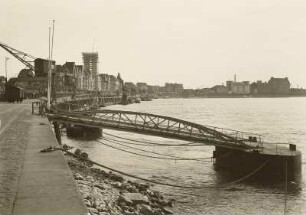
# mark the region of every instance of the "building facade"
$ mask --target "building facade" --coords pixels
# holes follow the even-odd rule
[[[267,82],[258,81],[251,84],[251,93],[252,95],[261,96],[286,96],[290,95],[290,83],[288,78],[277,78],[271,77],[269,81]]]
[[[4,95],[5,91],[6,78],[4,76],[0,76],[0,97],[1,99]]]
[[[251,89],[249,81],[238,82],[234,81],[228,81],[227,80],[226,85],[229,90],[229,93],[235,95],[249,95],[251,93]]]
[[[91,91],[96,90],[97,92],[98,88],[98,53],[96,52],[85,52],[83,53],[82,54],[83,58],[84,70],[92,76],[93,77],[89,78],[91,80],[88,84]]]
[[[213,90],[214,94],[219,95],[225,95],[229,94],[229,90],[228,87],[227,87],[223,85],[217,85],[211,88]]]
[[[289,95],[290,93],[290,83],[287,77],[283,78],[277,78],[271,77],[268,83],[270,87],[271,93],[273,95]]]

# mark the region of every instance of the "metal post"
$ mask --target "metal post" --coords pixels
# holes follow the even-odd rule
[[[53,24],[52,37],[51,50],[51,61],[53,58],[53,51],[54,37],[54,28],[55,20],[53,20]]]
[[[53,69],[52,62],[53,48],[54,32],[54,26],[55,20],[53,20],[53,24],[52,37],[52,42],[51,47],[50,49],[51,37],[51,29],[49,26],[49,60],[48,77],[48,81],[47,98],[47,109],[50,110],[51,106],[51,86],[52,70]]]
[[[288,181],[287,176],[287,158],[285,158],[285,189],[284,204],[284,215],[288,214],[287,213],[287,185],[288,187],[287,182],[288,184],[287,179]]]
[[[61,130],[58,122],[53,122],[55,134],[56,134],[56,138],[59,144],[61,145]]]
[[[8,82],[7,71],[7,61],[11,58],[5,57],[5,70],[6,80],[6,84]]]
[[[50,110],[51,92],[51,64],[50,60],[51,62],[51,57],[50,42],[51,33],[51,29],[49,26],[49,50],[48,65],[48,73],[47,88],[47,109]]]

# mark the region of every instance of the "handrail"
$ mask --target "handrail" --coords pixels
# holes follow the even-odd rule
[[[152,135],[156,135],[156,133],[163,133],[159,136],[169,136],[180,139],[182,138],[185,139],[195,139],[199,141],[205,141],[212,144],[217,145],[230,145],[242,148],[251,148],[249,145],[245,144],[243,140],[237,139],[231,136],[229,136],[218,131],[205,127],[205,126],[171,117],[157,115],[155,114],[141,113],[130,111],[122,111],[100,110],[88,112],[68,112],[50,113],[49,118],[56,121],[67,122],[97,127],[102,126],[106,126],[123,130],[132,130],[136,132],[145,133],[152,133]],[[177,124],[182,123],[182,126],[190,126],[190,129],[193,128],[195,132],[190,135],[190,130],[185,127],[185,128],[176,127],[172,125],[167,127],[154,124],[148,125],[149,122],[144,120],[147,117],[153,117],[151,116],[164,120],[168,120],[172,124],[176,125]],[[136,118],[133,118],[133,122],[130,118],[122,118],[123,115],[125,117],[130,114],[134,117],[139,116],[139,120],[137,122]],[[112,115],[105,118],[98,115],[102,113],[109,113]],[[117,118],[113,118],[114,115],[120,115],[119,119]]]

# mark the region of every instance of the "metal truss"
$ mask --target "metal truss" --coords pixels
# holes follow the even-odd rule
[[[0,46],[16,58],[27,67],[33,71],[35,72],[35,68],[32,64],[32,62],[37,58],[33,56],[24,52],[20,51],[5,44],[1,42],[0,41]]]
[[[50,113],[48,117],[51,121],[55,121],[63,123],[68,123],[90,127],[97,127],[138,133],[142,134],[153,135],[167,138],[171,138],[189,141],[201,142],[207,145],[212,145],[242,149],[252,148],[248,143],[247,145],[242,132],[197,124],[176,118],[152,114],[128,111],[108,110],[96,110],[94,111],[61,112],[55,113]]]

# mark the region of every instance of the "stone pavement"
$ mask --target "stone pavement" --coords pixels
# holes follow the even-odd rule
[[[28,215],[71,214],[87,214],[87,210],[83,202],[71,172],[63,156],[61,151],[57,151],[46,153],[41,153],[40,150],[50,146],[58,146],[56,139],[49,121],[45,118],[31,115],[30,109],[30,105],[23,105],[23,109],[20,113],[17,118],[0,136],[0,214]],[[0,103],[0,119],[1,117],[1,105]]]

